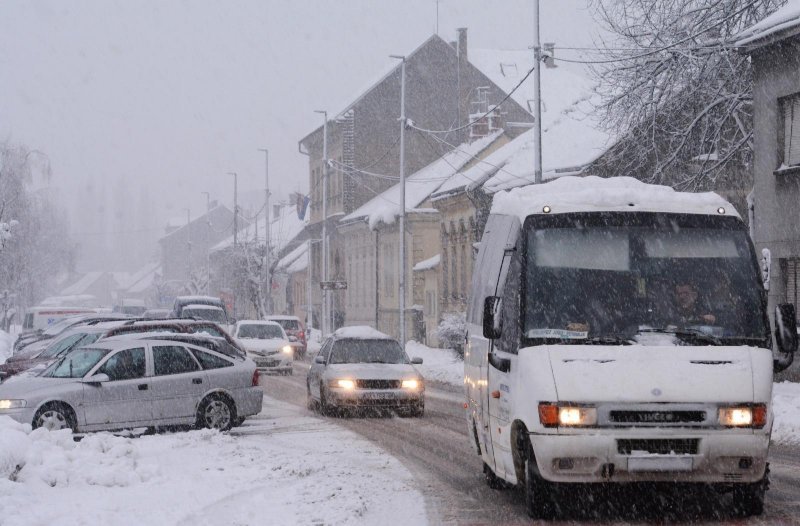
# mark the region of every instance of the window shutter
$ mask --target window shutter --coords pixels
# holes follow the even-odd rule
[[[784,157],[784,163],[788,166],[795,166],[800,165],[800,94],[789,97],[784,100]]]
[[[789,258],[787,261],[786,286],[786,298],[787,302],[792,303],[797,309],[800,298],[800,292],[797,287],[800,286],[800,280],[798,280],[798,274],[800,271],[800,258]]]

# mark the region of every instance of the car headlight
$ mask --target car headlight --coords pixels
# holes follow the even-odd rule
[[[597,425],[597,411],[594,407],[565,404],[544,403],[540,403],[538,409],[540,421],[544,427],[585,427]]]
[[[14,399],[5,399],[0,401],[0,410],[15,409],[22,408],[26,407],[26,400]]]
[[[287,345],[281,348],[283,352],[288,354],[293,352],[293,348],[291,346]]]
[[[350,379],[340,379],[332,381],[332,387],[336,387],[349,390],[355,389],[355,381]]]
[[[401,384],[402,388],[407,389],[415,390],[421,387],[422,386],[422,382],[416,379],[410,379],[406,380],[402,380]]]
[[[762,428],[766,423],[767,410],[765,404],[743,404],[739,406],[732,406],[720,407],[718,410],[718,418],[720,426],[729,427],[741,427]]]

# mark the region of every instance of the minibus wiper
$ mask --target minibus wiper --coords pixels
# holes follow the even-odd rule
[[[650,328],[646,329],[641,329],[637,332],[644,333],[656,333],[673,334],[682,339],[691,341],[709,343],[717,346],[722,345],[720,339],[712,335],[696,329],[684,328],[677,328],[673,329],[669,328]]]
[[[608,334],[600,336],[592,337],[580,340],[583,344],[592,345],[631,345],[635,342],[629,337],[618,334]]]

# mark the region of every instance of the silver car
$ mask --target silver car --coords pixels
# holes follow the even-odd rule
[[[151,340],[101,342],[73,350],[36,377],[13,377],[0,385],[0,415],[9,416],[20,422],[53,430],[68,428],[78,432],[181,425],[189,425],[226,430],[261,411],[263,393],[259,387],[255,364],[249,359],[229,356],[193,345],[173,341]]]
[[[325,341],[319,353],[315,358],[307,375],[307,394],[309,408],[318,408],[324,415],[334,409],[349,408],[397,409],[412,416],[422,416],[424,412],[424,379],[414,366],[423,362],[419,357],[410,360],[398,342],[386,335],[368,327],[347,327],[338,330]]]

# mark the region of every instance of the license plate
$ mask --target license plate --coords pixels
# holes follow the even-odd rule
[[[378,399],[382,400],[387,399],[392,399],[396,397],[393,393],[383,392],[379,392],[377,393],[370,393],[365,396],[369,399]]]
[[[675,456],[667,456],[663,457],[632,457],[628,459],[628,472],[681,472],[692,471],[693,465],[693,461],[692,457],[684,456],[679,457]]]
[[[274,360],[257,360],[256,363],[258,366],[267,367],[272,367],[277,366],[279,362]]]

